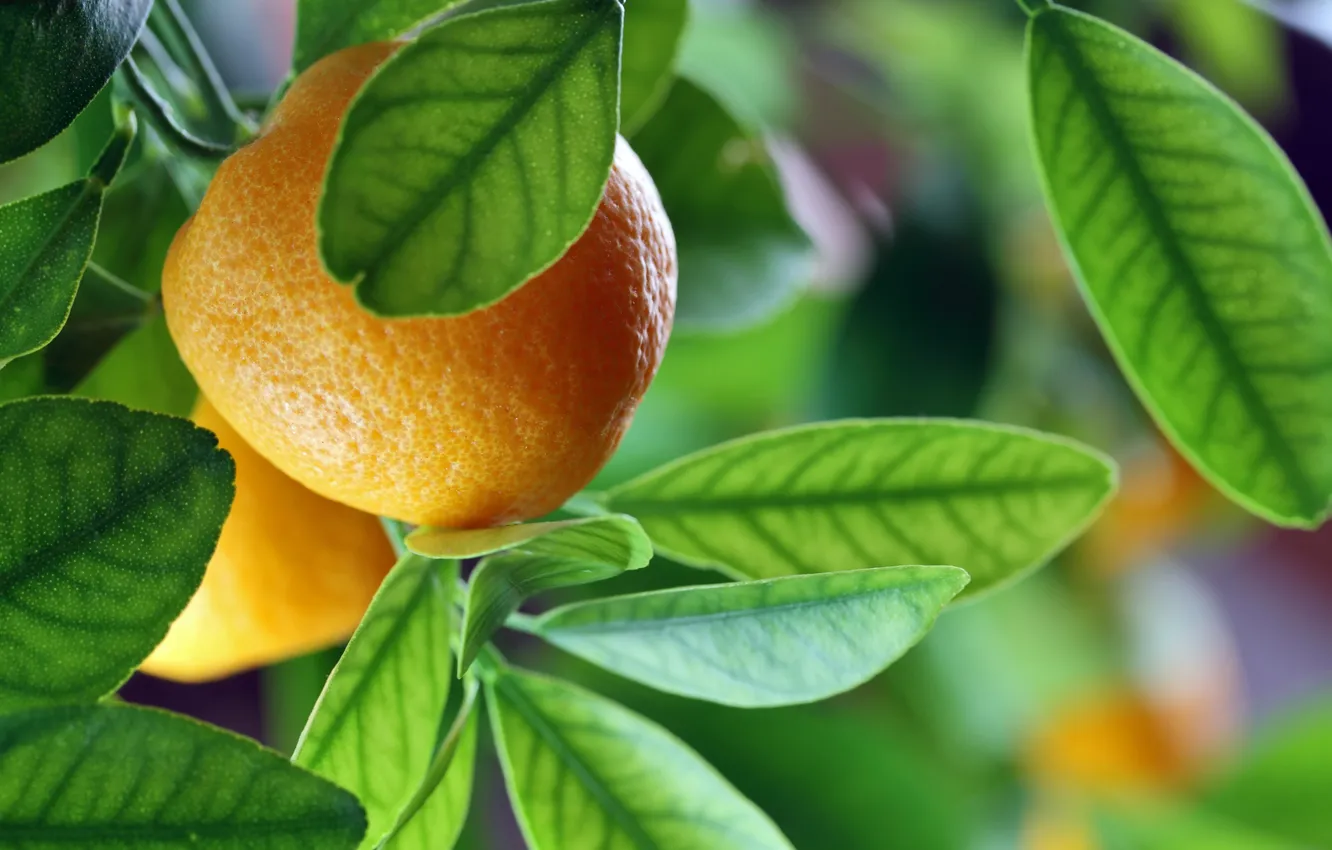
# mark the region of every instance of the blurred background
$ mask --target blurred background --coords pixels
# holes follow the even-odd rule
[[[680,66],[767,136],[794,214],[816,242],[819,257],[803,291],[755,326],[730,334],[679,333],[620,453],[593,486],[610,484],[691,450],[760,429],[837,417],[930,415],[980,418],[1035,427],[1085,440],[1123,464],[1123,490],[1096,527],[1047,569],[983,601],[949,611],[920,646],[876,681],[824,705],[746,712],[655,694],[521,639],[505,646],[517,661],[585,681],[674,730],[767,811],[801,850],[1045,850],[1332,847],[1328,824],[1307,820],[1310,800],[1332,805],[1332,533],[1299,533],[1268,528],[1222,500],[1165,445],[1111,362],[1077,294],[1042,206],[1027,137],[1020,9],[1001,0],[695,0]],[[1238,100],[1274,133],[1327,215],[1332,203],[1332,0],[1271,4],[1266,13],[1236,0],[1090,0],[1070,4],[1118,23],[1178,57]],[[137,676],[124,697],[185,712],[290,749],[338,651],[331,651],[210,685],[184,686]],[[145,153],[108,199],[97,262],[145,289],[155,289],[166,244],[185,216],[200,179]],[[187,5],[223,74],[243,103],[261,108],[286,71],[293,24],[291,0],[198,0]],[[140,318],[84,287],[68,330],[44,355],[17,361],[0,374],[0,399],[42,387],[67,391]],[[101,100],[53,145],[0,169],[0,202],[69,181],[94,157],[110,126]],[[478,800],[464,847],[521,848],[492,756],[483,752]],[[716,580],[714,576],[661,561],[595,589],[607,593]],[[117,196],[132,192],[157,212],[149,236],[117,210]]]

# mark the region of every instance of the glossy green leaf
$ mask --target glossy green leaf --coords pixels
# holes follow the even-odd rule
[[[151,7],[151,0],[62,0],[58,2],[25,2],[0,4],[0,130],[0,162],[19,157],[43,145],[68,126],[89,105],[133,46]]]
[[[604,698],[567,683],[524,672],[503,669],[487,682],[487,700],[505,779],[527,844],[533,850],[580,850],[591,847],[654,848],[658,850],[766,850],[791,846],[769,819],[696,754],[659,726]]]
[[[539,618],[531,629],[552,644],[621,675],[663,691],[739,707],[763,707],[818,701],[858,686],[895,661],[928,632],[941,609],[968,583],[966,572],[952,567],[888,567],[730,584],[680,588],[593,600],[556,609]]]
[[[679,259],[679,291],[675,317],[678,327],[726,330],[760,322],[792,299],[812,273],[813,245],[790,214],[763,141],[732,118],[713,96],[685,77],[676,81],[659,110],[633,137],[633,146],[655,181],[676,235]]]
[[[1280,524],[1315,526],[1325,516],[1332,493],[1332,315],[1332,242],[1299,177],[1265,131],[1210,85],[1156,50],[1112,26],[1067,10],[1051,7],[1035,15],[1028,30],[1033,128],[1049,206],[1095,318],[1127,377],[1174,444],[1215,484],[1247,509]]]
[[[602,499],[609,509],[637,517],[659,551],[685,563],[720,570],[742,579],[910,564],[947,564],[961,567],[971,575],[967,596],[1013,579],[1047,560],[1090,523],[1115,487],[1115,470],[1106,458],[1076,443],[1026,430],[975,422],[924,420],[845,420],[768,432],[732,441],[681,459],[610,490]]]
[[[621,131],[627,135],[638,129],[660,105],[672,83],[676,58],[689,13],[689,0],[633,0],[625,6],[624,20],[620,101]]]
[[[453,598],[458,572],[456,562],[430,560],[408,554],[390,571],[325,686],[292,757],[293,762],[354,792],[365,807],[369,826],[363,847],[372,847],[388,832],[427,774],[453,677],[450,648],[453,625]]]
[[[136,130],[132,113],[127,115],[88,177],[57,189],[0,207],[0,368],[12,359],[44,347],[57,335],[70,313],[80,281],[93,250],[104,191],[119,170]]]
[[[1332,846],[1332,810],[1327,803],[1332,797],[1332,701],[1325,700],[1320,704],[1289,718],[1259,737],[1255,744],[1213,781],[1203,797],[1209,809],[1234,822],[1243,823],[1310,847]]]
[[[160,640],[200,583],[230,507],[235,465],[210,433],[181,419],[133,411],[114,403],[43,397],[0,405],[0,711],[96,699],[115,689]]]
[[[477,681],[469,676],[463,702],[443,741],[439,744],[423,781],[399,815],[393,827],[377,847],[387,850],[437,850],[454,846],[467,819],[475,766],[477,728],[479,713],[476,709]]]
[[[282,757],[250,740],[173,714],[126,705],[101,705],[29,711],[0,718],[0,847],[4,850],[53,850],[101,848],[157,848],[161,850],[287,850],[356,848],[365,828],[365,816],[353,795],[286,762]]]
[[[159,312],[119,342],[116,346],[73,391],[73,395],[119,402],[132,408],[185,417],[190,415],[198,395],[197,386],[182,360],[169,334],[163,314]]]
[[[364,87],[349,110],[331,160],[318,213],[321,253],[333,278],[355,284],[358,300],[373,312],[385,315],[456,315],[493,303],[559,258],[586,228],[599,202],[616,145],[619,54],[622,12],[619,0],[548,0],[506,5],[446,20],[397,52]]]
[[[600,581],[630,570],[645,567],[652,557],[652,543],[632,516],[605,516],[555,522],[524,524],[477,530],[420,529],[406,539],[409,549],[433,557],[463,558],[504,551],[485,559],[473,574],[469,585],[459,658],[459,672],[466,670],[482,647],[526,598],[546,591]]]
[[[293,58],[293,70],[298,73],[324,56],[349,46],[392,38],[405,32],[434,15],[457,4],[460,0],[298,0],[296,34]]]

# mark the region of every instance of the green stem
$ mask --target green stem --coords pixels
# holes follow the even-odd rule
[[[520,612],[514,611],[506,620],[504,625],[508,628],[529,634],[537,634],[536,624],[537,618]]]
[[[257,125],[237,107],[201,40],[176,0],[159,0],[154,5],[150,20],[195,81],[201,84],[201,93],[210,114],[220,129],[239,130],[240,141],[257,133]]]
[[[119,292],[145,304],[150,304],[155,300],[152,295],[134,286],[95,262],[89,261],[87,270],[93,274],[95,278]]]
[[[1026,14],[1033,17],[1041,12],[1052,8],[1053,4],[1050,0],[1016,0],[1017,4],[1021,7]]]
[[[127,57],[122,66],[122,75],[127,85],[130,98],[138,109],[160,135],[174,147],[187,154],[206,159],[222,159],[232,151],[230,147],[201,139],[186,130],[175,118],[169,105],[153,88],[131,57]]]
[[[473,663],[473,667],[480,678],[485,681],[491,682],[499,676],[507,667],[507,662],[499,651],[492,644],[488,643],[481,647]]]
[[[408,553],[405,542],[408,531],[406,524],[391,518],[381,516],[380,521],[390,542],[396,557],[400,559]]]

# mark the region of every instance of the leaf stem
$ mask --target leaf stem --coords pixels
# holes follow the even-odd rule
[[[537,634],[536,624],[537,618],[520,612],[515,611],[509,615],[504,624],[508,628],[528,634]]]
[[[491,643],[485,643],[479,650],[473,662],[473,667],[480,678],[488,682],[493,681],[508,665],[501,653]]]
[[[257,125],[237,107],[197,33],[180,7],[178,0],[158,0],[150,14],[150,22],[174,51],[178,60],[183,61],[192,78],[201,86],[201,93],[210,114],[221,129],[231,128],[241,141],[257,133]]]
[[[89,261],[87,268],[101,282],[138,301],[145,304],[150,304],[155,300],[152,295],[136,287],[94,261]]]
[[[401,521],[381,516],[380,521],[392,547],[396,557],[400,559],[409,552],[404,542],[408,532],[406,524]]]
[[[232,151],[230,147],[199,138],[183,127],[172,114],[170,105],[156,92],[131,57],[127,57],[122,66],[122,78],[126,83],[130,99],[158,133],[173,146],[186,154],[205,159],[222,159]]]
[[[1049,9],[1053,7],[1051,0],[1016,0],[1017,3],[1027,15],[1033,17],[1041,12]]]

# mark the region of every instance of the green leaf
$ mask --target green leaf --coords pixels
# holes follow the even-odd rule
[[[791,217],[763,141],[732,118],[714,97],[686,78],[677,79],[661,107],[633,138],[632,144],[657,185],[677,239],[679,259],[679,291],[675,318],[678,327],[726,330],[757,323],[790,301],[812,272],[813,252],[809,238]]]
[[[388,39],[406,32],[425,20],[457,4],[461,0],[298,0],[296,34],[293,58],[293,71],[299,73],[323,57],[344,48],[359,44]]]
[[[1332,798],[1332,701],[1324,700],[1320,704],[1287,719],[1259,737],[1255,744],[1215,780],[1203,796],[1208,808],[1232,821],[1247,824],[1310,847],[1332,845],[1332,812],[1327,804]]]
[[[0,207],[0,367],[16,357],[36,351],[53,340],[69,316],[83,273],[93,250],[104,191],[119,170],[135,133],[133,114],[127,114],[88,177],[57,189]]]
[[[150,0],[63,0],[59,2],[6,3],[0,6],[0,143],[0,163],[15,158],[39,148],[67,127],[93,100],[134,45],[152,4]]]
[[[416,793],[403,809],[393,827],[378,846],[387,850],[413,848],[447,848],[455,845],[467,818],[474,772],[478,713],[474,710],[478,686],[474,677],[467,677],[465,696],[458,715],[436,751],[425,778]]]
[[[1139,801],[1102,805],[1096,813],[1095,822],[1099,847],[1109,850],[1309,850],[1304,846],[1288,844],[1272,837],[1251,831],[1230,821],[1210,817],[1204,813],[1157,802]]]
[[[923,419],[919,420],[845,420],[774,431],[732,441],[686,457],[610,490],[602,499],[609,509],[637,517],[661,553],[694,566],[718,569],[739,579],[911,564],[953,564],[971,574],[966,596],[1012,580],[1050,558],[1090,523],[1115,488],[1115,471],[1109,460],[1079,444],[1026,430],[974,422]]]
[[[182,360],[169,334],[163,314],[158,312],[140,327],[125,337],[72,392],[72,395],[116,401],[130,407],[182,417],[189,417],[198,395],[197,386]]]
[[[524,672],[503,669],[487,682],[487,700],[505,779],[527,844],[534,850],[581,850],[588,847],[631,847],[661,850],[764,850],[791,846],[769,819],[696,754],[659,726],[608,700],[564,682]]]
[[[371,311],[384,315],[455,315],[493,303],[557,260],[588,226],[600,200],[616,145],[619,54],[622,11],[619,0],[549,0],[495,8],[446,20],[400,50],[368,82],[351,106],[332,157],[318,212],[321,253],[332,277],[356,285],[356,297]]]
[[[627,135],[637,131],[662,102],[672,83],[676,58],[689,14],[689,0],[633,0],[625,6],[624,19],[620,101],[621,131]]]
[[[326,684],[292,757],[293,762],[354,792],[365,807],[369,826],[363,847],[373,847],[387,832],[427,775],[453,675],[449,648],[453,625],[453,589],[457,581],[457,562],[433,561],[408,554],[389,573]]]
[[[132,411],[114,403],[43,397],[0,405],[0,711],[97,699],[117,687],[162,638],[201,581],[232,500],[234,465],[212,434],[177,418]]]
[[[63,850],[67,848],[156,848],[298,850],[313,847],[329,850],[356,847],[365,828],[365,815],[352,795],[287,763],[282,757],[248,739],[165,712],[121,704],[36,710],[0,718],[0,776],[9,781],[0,782],[0,848],[7,850]]]
[[[1066,9],[1049,8],[1032,17],[1028,33],[1033,131],[1050,209],[1093,313],[1124,372],[1164,431],[1208,479],[1244,507],[1276,523],[1312,528],[1325,516],[1332,493],[1332,306],[1332,242],[1307,192],[1285,157],[1261,128],[1214,88],[1158,51],[1109,25]]]
[[[888,567],[826,574],[794,576],[753,582],[681,588],[593,600],[560,608],[543,615],[533,625],[533,632],[568,652],[658,690],[740,707],[764,707],[817,701],[859,686],[899,658],[931,628],[938,613],[969,581],[965,571],[951,567]]]
[[[463,558],[504,551],[484,560],[470,579],[462,632],[462,647],[459,657],[459,673],[467,670],[479,651],[525,599],[542,592],[605,580],[622,572],[645,567],[652,557],[652,543],[632,516],[603,516],[555,522],[522,524],[479,530],[419,529],[407,537],[407,545],[411,550],[431,557]]]

